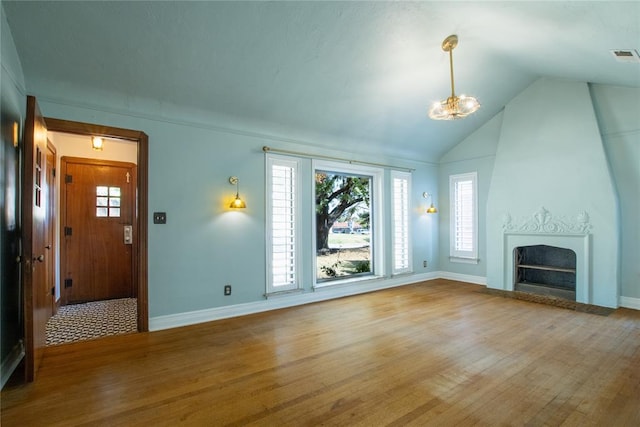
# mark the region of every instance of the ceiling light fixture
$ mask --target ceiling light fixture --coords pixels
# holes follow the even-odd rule
[[[92,138],[92,148],[97,151],[102,151],[103,149],[103,139],[100,137],[95,136],[93,137]]]
[[[450,66],[451,90],[451,96],[444,100],[435,102],[429,110],[429,118],[436,120],[452,120],[465,117],[473,113],[479,109],[480,105],[477,99],[473,97],[464,95],[456,96],[454,88],[454,78],[452,52],[458,43],[458,39],[457,35],[449,35],[442,43],[442,48],[445,52],[449,52]]]

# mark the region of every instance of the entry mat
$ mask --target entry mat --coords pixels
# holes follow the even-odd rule
[[[114,335],[137,332],[137,304],[135,298],[124,298],[63,306],[59,308],[57,313],[48,320],[46,328],[46,346],[97,338]]]
[[[581,303],[551,296],[534,294],[526,292],[516,291],[509,291],[487,288],[477,291],[482,293],[527,301],[555,306],[576,311],[606,316],[607,316],[616,310],[611,308]]]

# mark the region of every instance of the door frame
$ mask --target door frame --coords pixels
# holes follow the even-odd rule
[[[55,315],[57,311],[55,295],[56,263],[58,257],[56,233],[56,221],[58,213],[56,209],[56,203],[57,191],[55,174],[56,176],[57,150],[54,144],[47,137],[47,152],[46,156],[47,168],[47,214],[46,242],[48,244],[45,248],[49,254],[46,258],[47,276],[49,286],[46,288],[51,291],[51,316]],[[52,169],[50,171],[48,162],[50,154],[53,158]]]
[[[127,140],[137,143],[137,176],[136,180],[137,192],[135,198],[134,219],[138,232],[134,234],[136,250],[134,254],[134,285],[137,291],[137,328],[139,332],[148,332],[148,242],[148,136],[142,131],[99,125],[45,117],[48,131],[91,136],[109,137]]]

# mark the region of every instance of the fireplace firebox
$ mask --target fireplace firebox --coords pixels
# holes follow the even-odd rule
[[[514,249],[514,290],[542,295],[553,296],[569,300],[576,301],[576,254],[574,250],[545,245],[520,246]]]

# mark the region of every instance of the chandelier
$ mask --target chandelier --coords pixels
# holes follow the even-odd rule
[[[432,105],[428,113],[430,118],[436,120],[452,120],[465,117],[473,113],[479,109],[480,105],[477,99],[473,97],[464,95],[455,96],[452,52],[458,43],[458,39],[457,35],[450,35],[442,42],[442,48],[445,52],[449,52],[451,85],[451,96],[444,100],[436,102]]]

